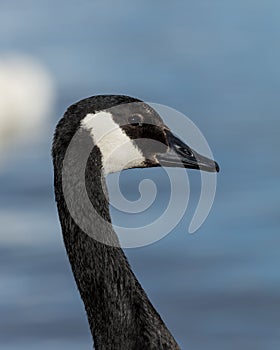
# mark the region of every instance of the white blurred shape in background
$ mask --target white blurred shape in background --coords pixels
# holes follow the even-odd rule
[[[17,150],[24,144],[29,144],[39,139],[45,127],[48,128],[48,119],[50,122],[54,106],[54,84],[50,74],[43,64],[34,58],[19,54],[6,54],[0,56],[0,160],[7,156],[9,152]]]

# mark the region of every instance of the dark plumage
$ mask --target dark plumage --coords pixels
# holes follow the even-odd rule
[[[84,303],[96,350],[107,349],[122,350],[179,349],[178,345],[153,306],[133,273],[125,256],[118,244],[118,239],[111,225],[104,227],[98,219],[91,227],[93,236],[86,234],[76,223],[70,214],[63,194],[62,173],[63,161],[70,142],[75,133],[79,130],[81,121],[87,114],[110,108],[117,105],[142,101],[126,96],[97,96],[85,99],[69,107],[65,114],[58,124],[55,132],[52,151],[53,159],[55,196],[65,245],[75,280]],[[107,198],[102,189],[105,182],[102,170],[102,156],[98,147],[93,147],[86,164],[85,180],[88,196],[93,206],[102,218],[111,223]],[[70,177],[70,185],[74,188],[79,185],[77,178],[72,180],[75,175],[72,167],[69,171]],[[81,131],[83,140],[91,146],[92,139],[87,131]],[[168,147],[167,136],[160,136],[160,131],[156,131],[163,144],[166,152]],[[77,147],[74,151],[73,159],[79,159],[82,150]],[[106,238],[107,244],[102,243],[97,239],[101,235]],[[125,132],[133,139],[133,132],[128,128]],[[72,166],[78,172],[78,166],[74,160]],[[216,165],[211,161],[209,168],[213,169]],[[159,166],[154,161],[149,166]],[[159,117],[159,129],[162,122]],[[147,134],[152,130],[147,128]],[[78,208],[82,213],[84,208]]]

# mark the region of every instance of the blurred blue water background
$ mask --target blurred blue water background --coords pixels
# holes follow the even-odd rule
[[[194,121],[205,135],[222,170],[218,177],[218,187],[214,206],[205,223],[195,235],[187,235],[186,230],[199,194],[199,173],[191,173],[190,178],[193,190],[190,209],[172,233],[157,243],[144,248],[126,250],[134,270],[154,304],[183,349],[204,350],[231,350],[235,349],[278,350],[280,346],[279,197],[279,163],[280,13],[280,1],[237,0],[233,2],[225,0],[172,2],[162,1],[134,3],[127,0],[115,1],[56,1],[12,0],[0,2],[0,52],[13,51],[32,55],[43,62],[55,78],[57,102],[54,114],[49,116],[52,129],[68,105],[86,96],[105,93],[129,94],[145,100],[168,105],[184,113]],[[52,130],[40,130],[40,140],[24,148],[19,148],[8,156],[0,171],[0,204],[1,238],[0,253],[0,348],[4,350],[27,349],[90,349],[92,343],[82,304],[72,277],[62,241],[53,195],[50,153]],[[146,170],[143,176],[155,178],[160,189],[157,204],[150,209],[156,212],[168,195],[164,185],[164,174],[160,169]],[[134,169],[123,174],[124,192],[130,199],[137,194],[139,171]],[[112,209],[114,223],[119,221],[122,215]]]

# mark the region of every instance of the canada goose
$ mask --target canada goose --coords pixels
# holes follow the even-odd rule
[[[69,107],[57,126],[55,132],[52,151],[54,170],[54,184],[56,201],[65,245],[75,280],[85,307],[94,343],[95,349],[129,350],[134,349],[144,350],[155,349],[179,349],[179,346],[156,311],[133,273],[123,252],[118,244],[118,240],[111,224],[108,199],[104,185],[104,178],[106,174],[130,168],[140,168],[161,166],[193,168],[213,172],[219,171],[217,163],[197,153],[172,134],[155,110],[143,102],[135,98],[118,95],[100,95],[85,99]],[[75,197],[66,200],[64,191],[67,186],[79,195],[80,181],[84,181],[92,205],[104,221],[90,221],[89,214],[81,207],[76,208],[77,212],[83,216],[83,221],[91,222],[91,234],[85,232],[70,214],[69,205],[76,204]],[[81,178],[77,177],[83,150],[83,142],[90,147],[90,152],[87,156],[86,168]],[[78,132],[80,140],[72,149],[71,161],[65,165],[65,157],[71,141]],[[68,172],[70,184],[63,185],[63,171]],[[110,153],[116,148],[125,145],[121,152]],[[101,225],[105,221],[109,223],[106,227]],[[157,140],[156,145],[148,140]],[[112,131],[106,133],[107,129]]]

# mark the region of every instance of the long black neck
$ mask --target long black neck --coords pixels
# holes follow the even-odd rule
[[[54,143],[55,195],[66,249],[76,283],[85,306],[90,328],[94,341],[95,349],[99,350],[158,349],[180,349],[160,317],[150,302],[146,294],[134,275],[122,250],[118,245],[118,239],[111,225],[108,202],[103,190],[105,182],[101,170],[101,159],[98,149],[94,148],[88,160],[84,178],[86,183],[87,194],[93,207],[101,220],[97,219],[92,223],[91,213],[87,212],[75,198],[71,198],[76,207],[75,212],[83,216],[82,222],[91,222],[91,234],[85,232],[72,216],[73,209],[69,210],[69,201],[65,200],[65,186],[63,186],[63,173],[62,168],[64,155],[57,156]],[[79,196],[81,184],[73,167],[73,162],[68,170],[65,164],[69,177],[69,188],[74,189]],[[110,224],[102,226],[103,220]],[[79,157],[79,149],[75,148],[75,151]],[[105,245],[104,240],[110,243]]]

